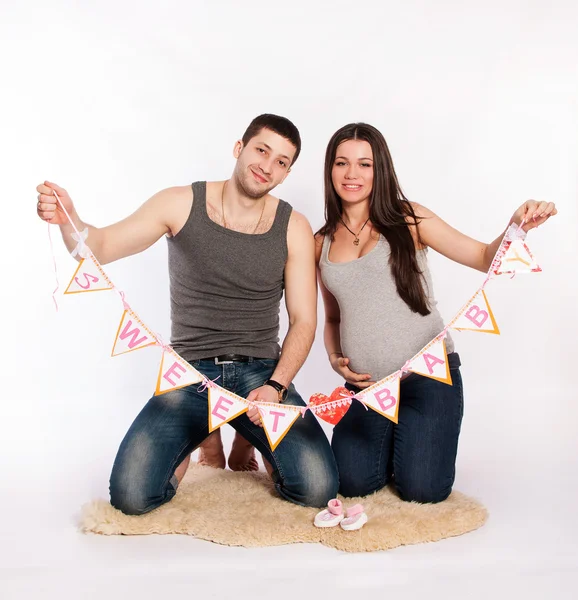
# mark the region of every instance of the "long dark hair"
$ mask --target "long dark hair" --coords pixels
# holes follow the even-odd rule
[[[422,274],[417,261],[416,246],[409,227],[409,223],[415,224],[419,243],[421,244],[418,227],[419,220],[416,216],[412,206],[401,190],[386,141],[381,133],[373,126],[363,123],[352,123],[341,128],[331,137],[326,151],[324,173],[325,203],[325,224],[317,233],[332,238],[342,218],[342,202],[332,183],[332,171],[337,149],[342,142],[349,140],[364,140],[370,144],[373,154],[373,187],[370,198],[369,216],[374,228],[385,237],[389,244],[391,251],[389,263],[399,295],[413,311],[425,316],[431,312],[424,288]]]

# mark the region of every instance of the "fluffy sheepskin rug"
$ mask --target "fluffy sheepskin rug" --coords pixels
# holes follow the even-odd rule
[[[172,501],[146,515],[127,517],[104,500],[97,500],[83,507],[80,527],[82,531],[108,535],[185,534],[224,545],[249,547],[318,542],[343,551],[356,552],[385,550],[404,545],[435,541],[469,532],[481,527],[487,519],[487,511],[479,502],[456,491],[444,502],[433,505],[423,505],[401,501],[389,487],[367,497],[342,499],[345,507],[361,502],[370,520],[361,530],[348,532],[339,527],[320,529],[314,527],[313,520],[318,509],[300,507],[280,499],[275,493],[272,483],[264,472],[240,473],[192,464]]]

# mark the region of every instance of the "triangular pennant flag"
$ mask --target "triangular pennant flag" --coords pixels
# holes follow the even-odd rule
[[[242,414],[248,410],[248,404],[245,400],[234,394],[216,385],[209,387],[208,395],[209,413],[209,432],[216,430],[221,426]]]
[[[113,288],[112,284],[96,263],[95,259],[92,256],[81,260],[73,276],[64,293],[68,294],[108,290]]]
[[[505,253],[495,271],[496,275],[505,274],[539,272],[543,271],[537,263],[525,242],[519,239],[511,242],[506,248]]]
[[[155,395],[159,395],[168,391],[185,387],[192,384],[202,382],[203,376],[191,366],[178,356],[175,352],[165,351],[162,356],[155,393]]]
[[[400,376],[396,376],[383,382],[378,383],[356,394],[356,397],[366,405],[397,424],[398,420],[400,382]]]
[[[452,384],[444,338],[442,338],[425,347],[417,357],[410,362],[408,370],[450,385]]]
[[[134,312],[125,310],[122,316],[113,347],[111,356],[116,356],[156,344],[156,340],[140,321]]]
[[[272,450],[274,450],[282,440],[301,413],[300,409],[284,407],[282,404],[275,406],[268,405],[258,405],[264,430]]]
[[[477,293],[457,319],[451,323],[450,328],[461,331],[463,330],[483,332],[488,333],[499,334],[500,332],[484,291],[484,289]]]

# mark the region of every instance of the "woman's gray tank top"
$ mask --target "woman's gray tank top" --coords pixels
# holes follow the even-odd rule
[[[185,224],[175,237],[168,238],[171,314],[171,345],[186,361],[232,353],[264,358],[278,358],[280,352],[279,341],[279,309],[284,287],[284,271],[287,258],[287,230],[292,207],[280,199],[272,226],[267,232],[260,234],[247,234],[226,229],[210,219],[206,209],[206,182],[192,183],[194,198],[191,212]]]
[[[389,263],[390,248],[386,239],[381,234],[377,244],[368,254],[355,260],[342,263],[329,262],[329,253],[331,242],[329,236],[324,238],[320,262],[320,270],[323,283],[336,299],[339,305],[341,318],[340,329],[342,353],[350,359],[350,368],[357,373],[369,373],[376,382],[397,370],[443,330],[444,324],[436,305],[431,278],[427,262],[427,250],[417,250],[418,265],[423,273],[423,279],[431,313],[426,316],[413,312],[398,294]],[[447,335],[446,346],[448,354],[454,350],[453,340]]]

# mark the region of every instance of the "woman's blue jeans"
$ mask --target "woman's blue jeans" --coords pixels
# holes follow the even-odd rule
[[[367,495],[382,488],[392,479],[402,500],[430,503],[443,501],[449,496],[454,482],[456,457],[463,412],[463,393],[459,354],[451,353],[448,358],[453,386],[412,373],[401,382],[399,411],[397,425],[371,409],[366,410],[361,403],[354,401],[343,418],[334,428],[332,446],[339,470],[340,493],[347,497]],[[346,384],[349,389],[357,392],[359,388]]]

